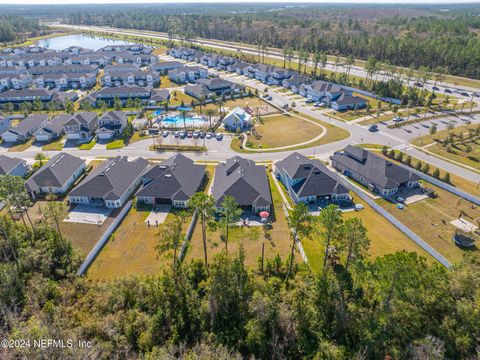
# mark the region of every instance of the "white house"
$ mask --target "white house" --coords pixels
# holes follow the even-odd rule
[[[243,130],[249,128],[252,124],[252,115],[250,114],[244,109],[240,107],[236,107],[226,115],[223,121],[225,128],[234,131],[238,129]]]

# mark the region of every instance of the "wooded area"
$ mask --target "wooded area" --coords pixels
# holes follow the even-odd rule
[[[259,8],[249,5],[250,11],[231,11],[228,5],[224,4],[216,7],[215,12],[205,13],[201,11],[180,12],[180,8],[171,9],[160,6],[150,6],[145,8],[131,7],[127,10],[120,8],[115,11],[99,9],[78,10],[65,16],[68,22],[75,24],[101,25],[125,28],[144,29],[164,32],[189,39],[199,37],[248,43],[253,45],[283,48],[291,48],[296,51],[325,52],[331,55],[350,56],[365,60],[369,57],[396,65],[417,68],[424,66],[434,70],[439,67],[446,68],[449,74],[480,79],[480,41],[478,35],[480,27],[479,6],[467,5],[461,9],[445,6],[447,10],[443,11],[438,7],[410,7],[401,6],[397,9],[387,6],[356,6],[350,7],[319,5],[306,5],[302,7],[284,7],[272,5],[270,9]]]

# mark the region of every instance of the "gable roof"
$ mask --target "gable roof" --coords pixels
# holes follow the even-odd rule
[[[62,187],[72,176],[85,162],[84,160],[64,152],[61,152],[53,157],[42,167],[26,181],[27,190],[32,191],[36,191],[41,187]]]
[[[359,174],[372,183],[383,188],[394,188],[408,181],[417,181],[420,179],[416,174],[409,170],[395,164],[378,155],[364,149],[354,146],[348,145],[342,153],[335,153],[332,159],[344,167],[353,171]]]
[[[251,160],[246,159],[236,156],[220,164],[216,167],[213,188],[213,196],[218,207],[223,201],[225,196],[233,196],[239,206],[262,206],[271,205],[272,201],[269,184],[264,166],[257,165]]]
[[[17,125],[9,130],[10,131],[16,134],[25,134],[33,131],[39,128],[44,122],[48,120],[48,115],[40,114],[32,114],[27,117],[23,120]]]
[[[323,164],[319,161],[310,159],[296,152],[290,155],[276,164],[276,168],[288,174],[291,179],[299,181],[290,188],[300,197],[323,196],[333,194],[345,194],[350,191],[343,185],[341,180]]]
[[[85,125],[90,126],[91,123],[98,117],[97,113],[93,112],[81,112],[73,115],[70,120],[66,121],[63,126],[80,125]]]
[[[174,200],[189,200],[199,189],[205,175],[205,166],[201,165],[197,165],[190,159],[181,154],[178,154],[153,167],[144,174],[143,178],[146,183],[137,193],[137,196],[158,198]]]
[[[0,155],[0,175],[7,175],[21,163],[25,161],[18,158],[10,157],[4,155]]]
[[[107,160],[101,164],[94,170],[77,186],[71,191],[69,195],[74,196],[82,196],[98,198],[105,200],[118,200],[146,169],[148,165],[147,159],[138,158],[132,161],[128,161],[128,157],[117,156],[117,157]]]

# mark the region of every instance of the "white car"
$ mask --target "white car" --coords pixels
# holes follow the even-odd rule
[[[360,204],[355,204],[355,210],[362,210],[364,209],[364,205]]]
[[[404,119],[398,116],[397,116],[393,118],[393,121],[396,122],[400,122],[404,120]]]

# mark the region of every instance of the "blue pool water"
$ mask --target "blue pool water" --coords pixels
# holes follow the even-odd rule
[[[163,124],[170,127],[182,127],[184,126],[183,117],[181,116],[169,116],[162,119],[161,122]],[[197,117],[187,117],[186,116],[185,121],[186,126],[190,126],[197,127],[205,125],[208,121],[203,118]]]
[[[69,47],[73,45],[82,47],[88,49],[97,50],[108,45],[121,45],[134,44],[131,42],[129,42],[98,37],[76,34],[78,35],[71,35],[63,36],[47,39],[38,40],[37,45],[40,46],[55,50],[62,50]]]

